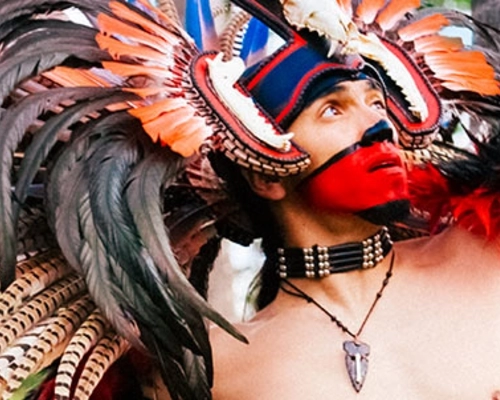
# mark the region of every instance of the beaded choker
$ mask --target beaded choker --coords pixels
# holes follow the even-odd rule
[[[377,233],[361,242],[351,242],[329,247],[325,247],[316,245],[309,248],[278,248],[275,256],[275,262],[278,267],[277,272],[281,278],[323,278],[328,276],[333,273],[345,272],[358,269],[372,268],[382,261],[392,248],[392,242],[387,228],[383,227]]]

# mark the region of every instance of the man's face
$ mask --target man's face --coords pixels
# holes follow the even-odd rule
[[[387,118],[384,95],[380,88],[370,80],[343,81],[335,86],[329,94],[319,98],[302,111],[288,130],[295,133],[294,141],[311,154],[311,167],[301,177],[298,189],[308,203],[320,210],[345,213],[358,213],[408,198],[406,176],[399,153],[386,129],[378,132],[371,127],[383,125]]]

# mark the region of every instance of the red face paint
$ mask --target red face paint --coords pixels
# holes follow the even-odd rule
[[[351,151],[345,150],[345,155],[340,157],[335,156],[311,175],[301,184],[300,189],[306,200],[311,206],[319,210],[338,213],[357,213],[398,200],[405,200],[409,198],[406,174],[399,152],[394,144],[385,141],[375,143],[369,146],[363,147],[358,144],[354,145]]]

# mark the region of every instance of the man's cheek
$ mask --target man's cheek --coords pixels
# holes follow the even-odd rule
[[[307,203],[317,210],[342,213],[356,213],[391,202],[399,200],[405,200],[409,199],[407,180],[404,168],[400,166],[381,168],[370,173],[359,161],[360,153],[354,152],[333,163],[319,173],[310,178],[300,187],[300,191]]]

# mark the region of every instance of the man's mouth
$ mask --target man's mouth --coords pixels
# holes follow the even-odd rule
[[[374,172],[378,170],[383,169],[395,167],[402,167],[402,163],[401,159],[398,155],[394,153],[395,154],[380,154],[379,156],[375,157],[369,162],[368,167],[368,173]]]

